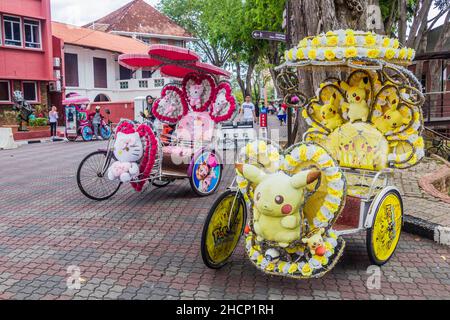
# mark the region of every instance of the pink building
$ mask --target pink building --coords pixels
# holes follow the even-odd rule
[[[1,0],[0,5],[0,115],[4,110],[8,110],[13,105],[12,98],[12,92],[16,90],[22,91],[26,99],[34,104],[40,104],[47,108],[49,104],[49,83],[54,80],[54,66],[52,40],[51,19],[50,0]]]

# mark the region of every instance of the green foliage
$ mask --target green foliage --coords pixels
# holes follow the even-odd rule
[[[34,127],[47,126],[47,118],[36,118],[34,119],[30,119],[29,122],[29,126]]]

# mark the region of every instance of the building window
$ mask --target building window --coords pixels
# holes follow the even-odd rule
[[[139,88],[148,88],[148,81],[146,80],[140,80],[139,83]]]
[[[184,41],[180,40],[176,40],[178,41],[175,41],[175,46],[182,47],[184,47]]]
[[[110,100],[108,96],[104,94],[99,94],[95,97],[94,102],[109,102]]]
[[[22,36],[21,23],[21,19],[17,17],[7,16],[3,16],[3,22],[5,38],[4,43],[5,41],[5,45],[14,46],[22,46]]]
[[[65,80],[66,86],[71,87],[77,87],[79,86],[78,65],[78,58],[77,54],[66,53],[64,54],[65,64]]]
[[[93,59],[94,73],[94,87],[97,88],[107,88],[107,60],[103,58],[98,58],[94,57]]]
[[[129,87],[129,85],[128,81],[121,81],[120,84],[120,89],[128,89]]]
[[[157,87],[163,87],[165,82],[164,83],[164,79],[155,79],[154,82],[154,86]]]
[[[119,73],[120,79],[121,80],[127,80],[131,79],[133,74],[131,70],[125,67],[121,66],[120,67]]]
[[[142,77],[143,79],[147,79],[152,78],[153,72],[154,71],[150,71],[142,70]]]
[[[8,81],[0,80],[0,102],[10,102],[11,100],[10,82]]]
[[[168,39],[160,39],[160,44],[167,45],[168,43]]]
[[[41,48],[41,39],[40,22],[34,20],[24,19],[25,42],[25,44],[26,48],[37,48],[37,49]]]
[[[24,81],[22,84],[24,99],[31,102],[37,102],[38,100],[38,96],[37,83],[33,81]]]

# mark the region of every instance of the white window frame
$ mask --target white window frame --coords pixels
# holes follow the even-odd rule
[[[22,18],[17,16],[9,15],[3,15],[2,24],[4,35],[4,45],[10,47],[22,47],[22,49],[24,45],[23,36],[23,27]],[[19,19],[19,22],[15,21],[6,21],[9,22],[11,24],[19,24],[20,34],[20,45],[8,44],[5,42],[10,41],[19,41],[15,39],[11,40],[12,39],[6,39],[6,30],[4,26],[5,22],[5,18],[15,18]],[[13,37],[14,36],[14,32],[12,32]]]
[[[2,83],[6,82],[8,85],[8,94],[9,100],[0,100],[0,103],[4,103],[11,102],[12,97],[11,92],[11,82],[8,80],[0,80],[0,83]]]
[[[34,84],[35,90],[35,100],[26,100],[29,102],[35,103],[39,102],[39,97],[38,82],[36,81],[22,81],[22,90],[24,98],[27,99],[25,98],[24,85],[26,83],[30,83]]]
[[[26,18],[24,18],[23,22],[24,38],[24,42],[25,48],[38,50],[42,48],[42,35],[41,22],[38,20]],[[32,29],[36,27],[38,28],[39,43],[34,41],[32,42],[27,42],[26,37],[26,26],[29,25]],[[31,47],[27,46],[27,43],[34,45],[39,45],[36,47]],[[27,23],[27,21],[34,22],[38,24]],[[32,37],[34,37],[34,33],[32,31]],[[31,40],[36,40],[34,39],[33,39]]]

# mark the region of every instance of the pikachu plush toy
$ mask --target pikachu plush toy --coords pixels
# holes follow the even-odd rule
[[[292,241],[299,240],[301,235],[301,221],[300,208],[304,201],[304,195],[305,187],[319,178],[321,173],[317,170],[312,170],[302,171],[290,177],[282,171],[270,174],[267,174],[256,166],[244,164],[235,166],[240,171],[245,178],[256,185],[254,193],[254,228],[258,241],[267,240],[277,242],[280,247],[287,247]]]
[[[369,78],[365,78],[360,81],[359,86],[350,86],[345,82],[341,82],[340,85],[346,92],[346,97],[347,101],[343,105],[343,109],[347,115],[351,123],[361,119],[363,122],[367,122],[369,115],[369,109],[366,98],[366,86]]]
[[[322,119],[322,124],[332,131],[343,124],[343,119],[339,113],[339,109],[338,102],[335,95],[333,95],[330,99],[329,103],[323,105],[320,110],[320,114]]]

